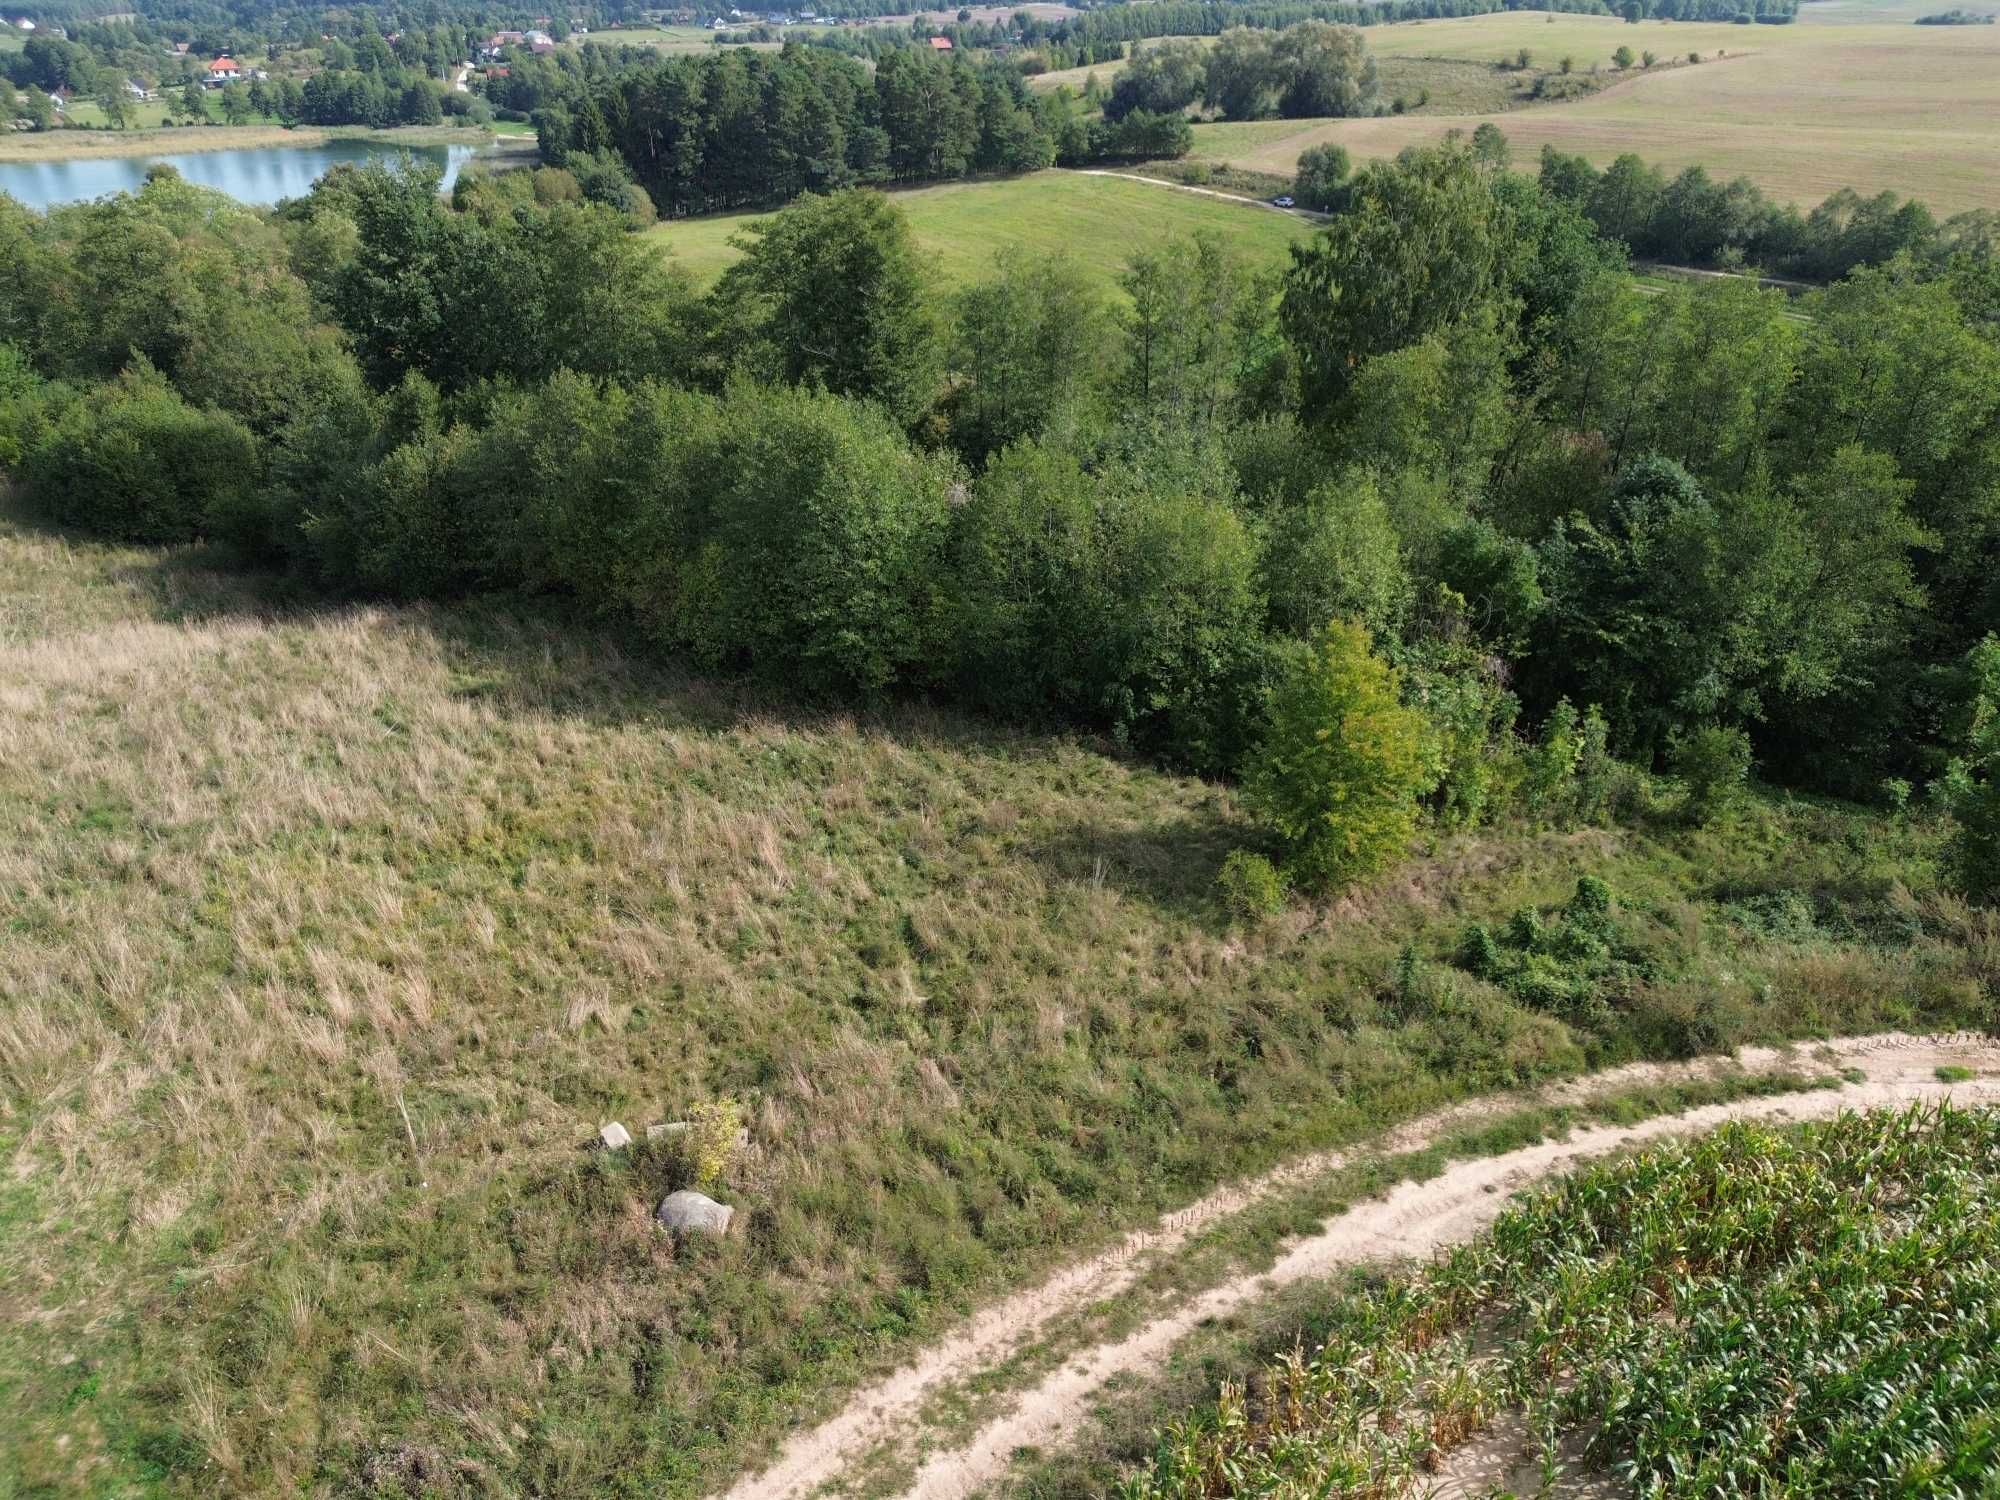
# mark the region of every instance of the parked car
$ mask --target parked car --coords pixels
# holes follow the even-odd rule
[[[1290,195],[1281,195],[1271,200],[1274,206],[1288,209],[1294,206],[1295,199]]]

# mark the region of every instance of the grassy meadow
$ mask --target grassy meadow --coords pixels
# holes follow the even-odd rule
[[[424,608],[315,604],[201,552],[104,546],[0,521],[0,1294],[0,1494],[697,1495],[986,1295],[1227,1179],[1462,1096],[1645,1052],[1678,1054],[1750,1038],[1990,1020],[2000,933],[1933,887],[1934,831],[1818,804],[1761,799],[1730,824],[1696,831],[1644,794],[1614,830],[1500,829],[1435,845],[1375,885],[1247,931],[1229,925],[1212,883],[1224,854],[1251,837],[1230,789],[1137,765],[1094,743],[1004,730],[912,706],[834,715],[683,675],[578,622],[509,600]],[[1468,922],[1553,931],[1584,874],[1617,892],[1620,985],[1610,1030],[1577,1028],[1454,966]],[[741,1210],[730,1240],[676,1245],[649,1215],[692,1166],[643,1128],[709,1106],[736,1111],[750,1134],[712,1191]],[[610,1118],[640,1139],[617,1157],[590,1148]]]
[[[1160,241],[1205,229],[1218,230],[1250,262],[1275,268],[1285,264],[1289,245],[1310,235],[1311,225],[1300,219],[1269,211],[1254,211],[1211,197],[1122,179],[1049,170],[1016,178],[958,183],[895,193],[894,200],[907,216],[915,242],[946,284],[963,285],[990,274],[996,252],[1012,244],[1037,254],[1064,252],[1110,285],[1123,270],[1132,253]],[[741,254],[729,241],[761,214],[742,214],[666,222],[650,232],[705,286]]]

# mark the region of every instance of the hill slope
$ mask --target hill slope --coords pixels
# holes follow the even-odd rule
[[[227,1492],[320,1486],[394,1493],[697,1494],[971,1302],[1225,1180],[1465,1095],[1641,1052],[1986,1016],[1996,943],[1991,929],[1928,890],[1928,834],[1827,807],[1762,804],[1727,831],[1694,833],[1642,814],[1637,827],[1570,834],[1508,830],[1448,844],[1333,909],[1300,908],[1256,933],[1230,930],[1211,892],[1222,854],[1247,837],[1228,790],[1130,764],[1097,748],[910,710],[830,717],[645,665],[593,630],[501,601],[447,609],[289,608],[199,556],[96,546],[0,522],[0,1141],[11,1166],[0,1200],[0,1490]],[[1645,958],[1586,1026],[1452,965],[1465,923],[1560,906],[1586,872],[1616,891],[1623,943]],[[713,1189],[742,1212],[728,1242],[675,1246],[649,1211],[693,1166],[642,1126],[736,1108],[750,1134]],[[617,1157],[589,1148],[599,1124],[619,1118],[641,1141]]]

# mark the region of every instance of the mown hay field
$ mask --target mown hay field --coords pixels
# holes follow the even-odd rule
[[[1367,34],[1377,54],[1495,61],[1528,47],[1540,69],[1568,54],[1580,70],[1604,66],[1620,44],[1667,59],[1699,51],[1705,62],[1633,75],[1581,100],[1480,114],[1426,112],[1357,120],[1301,122],[1289,136],[1197,141],[1197,154],[1253,171],[1287,173],[1309,145],[1338,141],[1361,159],[1378,158],[1490,120],[1506,132],[1520,165],[1530,168],[1544,143],[1603,163],[1628,150],[1671,169],[1699,164],[1718,177],[1746,176],[1775,199],[1809,206],[1844,186],[1869,194],[1887,189],[1924,200],[1941,214],[2000,205],[2000,27],[1929,27],[1884,23],[1735,26],[1656,22],[1633,25],[1612,18],[1515,13],[1378,27]]]
[[[1981,1020],[1999,959],[1992,932],[1933,887],[1934,832],[1829,807],[1762,800],[1728,826],[1692,831],[1666,811],[1611,830],[1496,830],[1441,843],[1375,886],[1246,931],[1230,927],[1213,885],[1224,854],[1252,837],[1229,788],[1163,773],[1086,742],[1010,731],[910,706],[831,714],[679,674],[580,622],[508,600],[421,609],[311,603],[199,553],[104,546],[0,520],[0,1406],[0,1493],[688,1496],[703,1492],[985,1296],[1226,1180],[1453,1099],[1646,1051],[1682,1052],[1743,1039]],[[1618,893],[1620,960],[1563,978],[1593,994],[1622,974],[1605,1031],[1572,1026],[1533,997],[1451,968],[1467,923],[1561,909],[1589,873]],[[675,1244],[650,1215],[691,1164],[643,1127],[733,1107],[750,1133],[712,1188],[740,1214],[728,1241]],[[613,1118],[639,1139],[616,1156],[591,1144]],[[1432,978],[1399,983],[1407,950]]]
[[[1224,234],[1233,248],[1253,264],[1275,268],[1286,263],[1289,246],[1311,234],[1311,224],[1297,218],[1141,182],[1062,171],[1046,171],[1017,178],[959,183],[895,193],[894,200],[907,216],[917,245],[947,285],[964,285],[991,274],[997,251],[1015,245],[1035,254],[1065,253],[1111,286],[1135,252],[1206,228]],[[761,215],[745,214],[668,222],[650,232],[705,286],[742,253],[730,241]]]

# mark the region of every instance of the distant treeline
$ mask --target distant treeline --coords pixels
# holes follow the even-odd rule
[[[1987,210],[1966,211],[1940,224],[1925,204],[1886,191],[1868,199],[1844,188],[1804,215],[1795,206],[1775,204],[1745,178],[1719,182],[1697,165],[1671,177],[1628,152],[1601,172],[1584,159],[1544,147],[1539,178],[1546,192],[1579,208],[1602,235],[1622,241],[1635,256],[1694,266],[1753,266],[1768,272],[1823,282],[1841,280],[1859,267],[1887,264],[1901,254],[1935,262],[1963,250],[1988,258],[2000,243],[2000,214]]]
[[[1186,120],[1137,112],[1115,122],[1085,120],[1068,93],[1033,94],[1016,70],[903,51],[889,53],[874,70],[825,49],[790,44],[776,55],[740,50],[674,58],[616,76],[574,102],[548,104],[534,113],[544,154],[556,164],[615,153],[663,214],[679,215],[735,209],[858,184],[946,180],[981,171],[1031,171],[1059,162],[1172,157],[1186,153],[1191,137]]]
[[[1996,15],[1992,13],[1981,13],[1958,9],[1930,14],[1918,18],[1915,24],[1929,26],[1978,25],[1991,25],[1996,23]]]
[[[1053,22],[1030,17],[1016,32],[1023,41],[1135,40],[1168,35],[1215,35],[1237,26],[1276,30],[1309,18],[1363,26],[1500,13],[1530,7],[1501,0],[1388,0],[1378,4],[1281,0],[1276,3],[1231,4],[1200,0],[1164,0],[1160,3],[1108,5]],[[1551,0],[1532,9],[1596,15],[1615,14],[1634,21],[1646,19],[1715,22],[1746,20],[1781,23],[1795,19],[1798,0],[1627,0],[1615,6],[1600,0]]]
[[[1168,36],[1216,36],[1238,27],[1278,30],[1312,19],[1359,27],[1500,13],[1525,7],[1503,0],[1386,0],[1382,3],[1357,3],[1353,0],[1263,0],[1239,4],[1207,0],[1162,0],[1158,3],[1105,5],[1068,18],[1050,19],[1019,11],[1002,24],[945,21],[935,29],[965,49],[1025,46],[1037,50],[1053,70],[1115,60],[1124,55],[1124,43]],[[1533,9],[1640,19],[1785,24],[1796,18],[1797,0],[1630,0],[1616,5],[1600,0],[1552,0]],[[924,41],[907,26],[883,26],[827,34],[817,43],[870,58]]]

